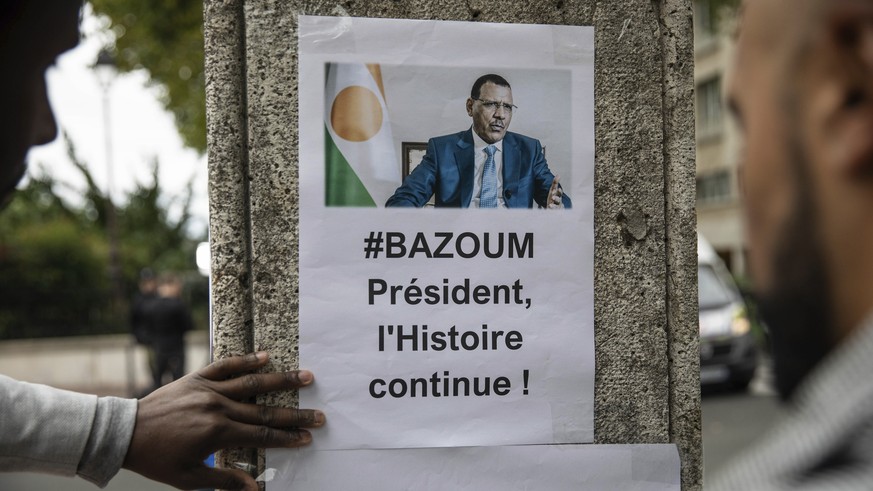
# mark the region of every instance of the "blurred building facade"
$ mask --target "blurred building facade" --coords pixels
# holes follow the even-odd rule
[[[718,10],[713,0],[694,0],[695,59],[697,215],[699,232],[707,239],[735,276],[744,277],[746,273],[746,261],[747,245],[742,220],[739,155],[740,144],[739,135],[730,119],[724,103],[724,89],[727,82],[729,64],[733,50],[733,16],[724,9]]]

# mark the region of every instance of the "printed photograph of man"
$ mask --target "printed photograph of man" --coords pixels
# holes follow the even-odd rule
[[[466,101],[467,114],[472,120],[472,127],[457,133],[433,138],[428,141],[426,153],[422,161],[387,201],[385,207],[424,207],[433,196],[435,207],[472,208],[533,208],[535,202],[539,207],[552,209],[571,208],[571,202],[547,164],[541,143],[536,139],[508,131],[516,107],[513,103],[511,86],[505,78],[496,74],[486,74],[476,80]]]

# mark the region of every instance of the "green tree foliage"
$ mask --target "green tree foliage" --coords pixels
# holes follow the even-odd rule
[[[122,270],[124,278],[135,278],[139,271],[146,267],[162,271],[182,271],[195,268],[194,255],[197,243],[204,237],[190,238],[187,229],[191,218],[190,209],[193,182],[189,181],[183,194],[170,198],[162,193],[159,178],[159,162],[155,159],[152,164],[151,183],[139,183],[126,197],[126,203],[122,205],[116,204],[115,208],[122,260]],[[80,171],[86,182],[85,201],[82,212],[90,217],[97,227],[105,232],[108,226],[108,197],[96,183],[87,165],[78,158],[72,140],[64,133],[68,157],[75,167]],[[174,205],[181,210],[180,216],[172,220],[168,212]]]
[[[127,304],[113,305],[109,266],[106,196],[96,185],[87,167],[77,158],[71,143],[65,134],[69,155],[87,182],[83,202],[73,207],[58,197],[56,191],[62,184],[45,175],[34,176],[0,215],[0,339],[127,332]],[[185,278],[188,295],[186,299],[192,308],[196,323],[200,327],[206,326],[208,290],[205,279],[195,272],[194,253],[199,238],[189,237],[187,229],[190,217],[188,210],[191,196],[191,186],[180,198],[183,211],[174,220],[169,217],[168,208],[174,204],[162,194],[158,173],[159,164],[154,162],[151,183],[141,183],[116,206],[121,268],[121,299],[129,300],[136,292],[139,272],[146,266],[158,272],[173,272]]]
[[[189,182],[185,193],[180,197],[182,213],[174,222],[168,215],[168,208],[172,205],[173,201],[162,204],[158,175],[159,163],[154,160],[152,170],[152,183],[148,185],[139,184],[128,196],[127,205],[119,211],[120,228],[124,236],[122,254],[126,259],[125,264],[129,269],[124,272],[130,274],[148,266],[160,270],[182,271],[193,266],[196,242],[187,237],[185,227],[189,224],[190,216],[189,211],[192,193],[191,182]]]
[[[109,18],[116,39],[114,50],[119,70],[123,72],[144,68],[149,72],[151,81],[165,89],[163,100],[164,106],[174,114],[178,130],[185,144],[201,152],[206,150],[205,97],[203,22],[203,2],[196,0],[160,0],[152,1],[130,0],[90,0],[95,12]]]
[[[57,335],[62,332],[82,334],[105,330],[108,322],[107,315],[109,287],[106,274],[108,256],[105,242],[98,228],[83,222],[78,212],[67,207],[53,192],[54,182],[48,177],[32,179],[0,216],[0,326],[0,338],[41,337]]]

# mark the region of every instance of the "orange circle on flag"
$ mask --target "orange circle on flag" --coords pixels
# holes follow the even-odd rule
[[[378,133],[382,125],[383,116],[380,102],[377,96],[370,90],[361,86],[349,86],[338,93],[331,108],[331,124],[337,135],[346,140],[356,142],[360,142],[368,140]]]

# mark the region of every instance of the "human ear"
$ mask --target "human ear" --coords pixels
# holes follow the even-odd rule
[[[466,108],[468,115],[472,117],[473,114],[472,109],[473,103],[473,99],[469,97],[466,101]]]

